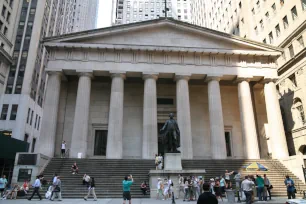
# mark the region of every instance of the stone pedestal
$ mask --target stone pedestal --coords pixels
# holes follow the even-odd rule
[[[166,153],[164,157],[164,170],[182,170],[181,157],[181,153]]]

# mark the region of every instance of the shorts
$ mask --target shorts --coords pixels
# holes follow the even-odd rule
[[[65,153],[65,149],[61,149],[61,153],[64,154]]]
[[[123,200],[131,200],[131,196],[130,191],[124,191],[123,194]]]
[[[225,181],[228,185],[230,182],[230,180],[225,179]]]

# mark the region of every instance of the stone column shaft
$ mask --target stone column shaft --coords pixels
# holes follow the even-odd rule
[[[122,159],[123,149],[122,135],[123,131],[123,113],[124,91],[124,84],[125,74],[119,73],[113,73],[112,76],[111,92],[110,101],[109,117],[108,128],[107,146],[106,157],[109,159]]]
[[[192,137],[191,126],[190,106],[189,91],[189,85],[188,83],[190,76],[178,75],[176,75],[176,81],[177,113],[177,119],[178,125],[180,129],[180,142],[182,159],[192,159],[193,157]]]
[[[144,80],[144,93],[143,116],[143,137],[142,154],[142,158],[145,159],[154,159],[156,153],[157,155],[158,151],[158,144],[157,121],[157,96],[156,85],[157,75],[155,74],[144,74],[143,78]]]
[[[210,124],[211,144],[212,159],[226,159],[227,157],[226,149],[225,136],[224,128],[223,115],[221,97],[219,81],[220,79],[216,77],[208,77],[208,99]]]
[[[264,86],[264,90],[267,114],[269,129],[270,136],[272,148],[272,157],[276,159],[284,159],[289,157],[287,144],[282,118],[279,101],[277,96],[275,83],[271,81],[268,81]]]
[[[257,134],[256,129],[255,120],[251,95],[249,83],[248,79],[237,79],[239,80],[238,85],[238,91],[239,103],[240,113],[241,123],[244,140],[246,158],[249,159],[259,159],[260,157],[259,151]]]
[[[92,74],[90,73],[80,73],[78,85],[78,86],[75,111],[74,120],[73,126],[72,137],[70,152],[70,156],[73,158],[77,158],[78,154],[78,153],[82,153],[82,157],[86,158],[87,148],[88,127],[89,119],[90,97],[91,91],[91,82]]]
[[[48,75],[48,79],[46,91],[46,96],[44,105],[44,109],[43,113],[44,117],[42,117],[41,131],[41,135],[39,139],[38,143],[36,146],[36,151],[37,153],[41,153],[47,156],[52,157],[54,156],[55,142],[57,122],[59,103],[61,84],[61,79],[62,73],[60,72],[49,72]]]

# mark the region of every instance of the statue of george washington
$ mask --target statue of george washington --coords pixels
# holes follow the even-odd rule
[[[166,121],[163,127],[160,131],[160,134],[163,134],[163,141],[165,153],[178,153],[181,152],[176,149],[180,147],[180,131],[177,123],[176,120],[173,119],[174,115],[175,114],[171,113],[169,115],[170,119]]]

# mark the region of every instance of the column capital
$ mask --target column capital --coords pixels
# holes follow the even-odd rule
[[[214,81],[218,81],[219,83],[220,79],[221,81],[222,75],[207,75],[206,79],[204,80],[207,82]]]
[[[264,84],[272,82],[275,83],[278,79],[278,77],[265,77],[258,83]]]
[[[143,80],[153,78],[151,79],[157,80],[158,78],[159,73],[144,72],[142,75],[144,76],[142,76]]]
[[[110,72],[111,78],[119,77],[123,79],[126,79],[126,72],[121,71],[123,72],[119,71],[112,71]]]
[[[61,71],[47,71],[47,74],[50,75],[54,75],[63,76],[63,72]]]
[[[240,83],[244,81],[249,82],[250,82],[253,77],[254,76],[237,76],[237,78],[233,81],[236,83]]]
[[[177,81],[183,79],[189,81],[189,80],[191,76],[191,74],[175,74],[175,80]]]
[[[91,72],[78,72],[78,75],[79,77],[84,76],[91,78],[93,78],[93,73]]]

